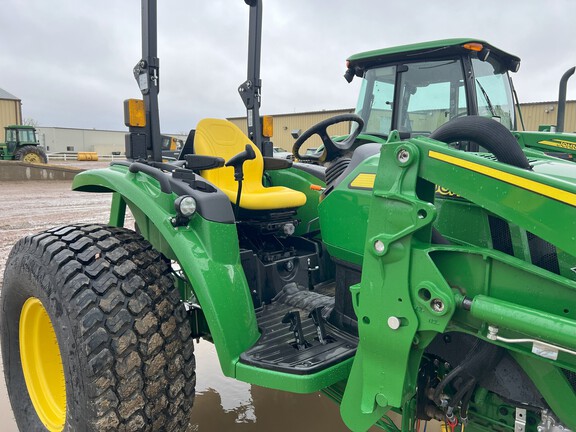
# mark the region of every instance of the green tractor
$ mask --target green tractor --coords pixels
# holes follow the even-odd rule
[[[295,393],[323,392],[340,405],[341,416],[350,430],[363,431],[375,425],[389,432],[414,432],[422,421],[439,420],[452,430],[556,432],[576,429],[576,164],[528,148],[509,131],[516,114],[497,107],[496,96],[489,95],[494,112],[487,119],[473,104],[474,69],[464,69],[467,85],[455,77],[449,95],[466,95],[447,106],[449,119],[436,128],[431,123],[402,120],[402,111],[394,110],[390,120],[376,112],[410,100],[415,87],[402,86],[402,77],[427,54],[440,63],[416,70],[432,84],[443,67],[465,64],[499,66],[503,56],[493,46],[489,55],[454,44],[431,43],[397,60],[394,93],[376,101],[389,87],[393,71],[370,70],[371,61],[349,60],[351,73],[364,77],[360,115],[348,115],[315,125],[294,143],[295,155],[310,136],[319,134],[325,147],[314,163],[299,163],[272,157],[272,148],[259,135],[259,53],[262,0],[250,0],[250,40],[248,80],[239,88],[250,118],[248,136],[227,120],[202,119],[186,142],[178,162],[163,163],[157,101],[159,81],[154,0],[143,0],[143,57],[134,70],[144,101],[127,102],[127,162],[113,162],[108,168],[83,172],[74,178],[74,190],[113,195],[108,225],[65,225],[19,240],[8,257],[1,297],[1,337],[6,380],[14,415],[21,430],[78,431],[136,430],[183,431],[189,424],[196,379],[193,340],[201,338],[214,344],[223,374],[244,382]],[[325,128],[341,120],[357,124],[348,137],[330,139]],[[124,226],[128,209],[137,223],[135,231]],[[402,415],[401,425],[394,424],[386,414],[392,410]],[[508,66],[497,69],[507,78]],[[445,47],[446,57],[435,57]]]
[[[48,158],[44,150],[39,144],[36,133],[36,129],[32,126],[20,125],[10,125],[5,128],[5,143],[0,143],[0,160],[16,160],[28,163],[45,164],[48,162]]]

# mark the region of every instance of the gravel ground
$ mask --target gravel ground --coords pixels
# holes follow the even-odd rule
[[[79,222],[91,223],[96,222],[107,223],[111,199],[111,194],[84,193],[71,191],[71,182],[61,181],[27,181],[23,182],[2,182],[2,199],[0,203],[0,230],[1,234],[0,243],[0,286],[2,282],[4,267],[9,251],[17,240],[29,234],[39,232],[55,226]]]

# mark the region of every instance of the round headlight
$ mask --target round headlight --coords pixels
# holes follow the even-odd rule
[[[196,200],[190,196],[180,196],[175,202],[175,207],[177,212],[182,216],[188,218],[192,216],[196,212],[197,206]]]

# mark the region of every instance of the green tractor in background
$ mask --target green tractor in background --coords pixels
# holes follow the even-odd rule
[[[341,416],[352,431],[363,431],[375,425],[389,432],[416,430],[419,421],[440,420],[453,430],[556,432],[576,429],[576,164],[529,148],[509,131],[516,115],[506,95],[491,91],[506,87],[509,56],[491,46],[490,53],[464,46],[479,41],[443,41],[413,46],[409,56],[389,51],[351,57],[347,76],[360,75],[364,81],[357,114],[340,116],[312,127],[295,142],[293,152],[297,155],[307,139],[317,133],[325,146],[312,165],[272,157],[272,143],[263,140],[259,129],[261,0],[250,0],[250,33],[248,78],[239,90],[248,112],[248,136],[227,120],[202,119],[187,140],[178,162],[163,163],[158,111],[158,59],[156,55],[156,2],[143,0],[143,56],[134,69],[144,101],[126,101],[125,120],[128,127],[125,162],[113,162],[108,168],[83,172],[74,178],[74,190],[113,194],[109,224],[61,226],[18,241],[7,260],[2,297],[1,336],[7,388],[20,430],[121,430],[180,431],[189,425],[196,379],[193,338],[214,342],[223,374],[245,382],[296,393],[322,391],[340,405]],[[447,105],[419,103],[408,109],[420,89],[431,89],[448,68],[452,68]],[[331,139],[325,128],[341,120],[355,123],[350,136]],[[491,88],[479,78],[491,67],[502,84]],[[127,210],[135,217],[136,231],[124,226]],[[386,415],[390,409],[403,415],[400,427]],[[377,62],[395,56],[395,64],[382,69]],[[480,110],[481,99],[489,113]]]
[[[40,145],[37,138],[36,130],[33,126],[19,125],[10,125],[5,128],[5,142],[0,144],[0,160],[16,160],[28,163],[40,163],[44,164],[48,163],[48,158],[44,150]]]

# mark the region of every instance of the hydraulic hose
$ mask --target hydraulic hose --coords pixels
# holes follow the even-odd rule
[[[470,395],[472,394],[477,382],[475,378],[471,378],[464,384],[460,388],[452,398],[447,408],[447,414],[450,418],[453,414],[453,412],[458,405],[463,399],[467,395],[470,393]]]
[[[492,370],[501,359],[503,353],[503,349],[497,346],[485,342],[478,339],[468,353],[462,362],[446,375],[438,385],[435,390],[433,396],[433,400],[439,406],[443,405],[440,396],[449,383],[458,377],[465,382],[455,394],[449,406],[456,407],[460,401],[466,394],[474,389],[476,383],[481,381],[485,374]]]

